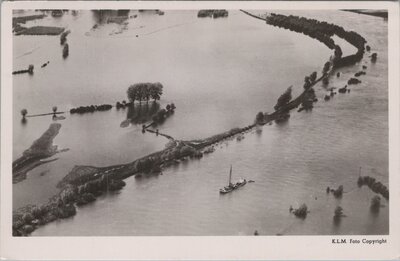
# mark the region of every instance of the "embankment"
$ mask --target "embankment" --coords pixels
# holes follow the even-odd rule
[[[62,27],[46,26],[35,26],[28,28],[27,28],[20,26],[18,30],[19,31],[15,31],[15,35],[48,35],[50,36],[55,35],[59,35],[66,29]]]
[[[346,31],[343,27],[333,24],[325,22],[321,22],[315,19],[308,19],[308,18],[290,15],[288,16],[280,14],[270,13],[265,18],[254,15],[246,11],[240,10],[244,13],[258,19],[264,20],[267,24],[278,27],[301,33],[319,41],[324,44],[329,48],[335,51],[335,58],[333,61],[334,68],[338,68],[349,65],[354,64],[363,58],[366,41],[363,37],[356,32],[352,31]],[[342,51],[340,46],[336,45],[332,37],[335,35],[345,40],[355,47],[357,48],[357,53],[348,56],[342,57]]]
[[[13,183],[19,182],[25,179],[28,171],[42,164],[47,163],[54,160],[44,161],[44,159],[51,157],[57,153],[57,146],[53,145],[53,140],[58,134],[62,124],[56,123],[52,123],[47,130],[43,133],[41,137],[35,141],[33,143],[30,148],[24,151],[21,157],[17,159],[12,163],[13,179]]]
[[[380,17],[386,19],[388,18],[388,11],[386,10],[372,10],[354,9],[343,9],[342,11],[352,12],[355,13],[360,14],[373,16]]]

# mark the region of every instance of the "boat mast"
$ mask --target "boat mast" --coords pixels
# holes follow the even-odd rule
[[[231,185],[231,181],[232,171],[232,165],[230,165],[230,169],[229,180],[229,185]]]

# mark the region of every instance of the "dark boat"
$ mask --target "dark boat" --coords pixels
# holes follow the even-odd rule
[[[232,171],[232,167],[231,165],[229,176],[229,181],[228,186],[223,187],[225,188],[220,189],[220,194],[225,194],[230,192],[238,188],[243,186],[247,183],[246,179],[239,179],[237,182],[233,183],[231,181]]]

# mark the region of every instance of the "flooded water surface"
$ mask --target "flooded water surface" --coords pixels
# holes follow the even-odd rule
[[[212,235],[252,235],[256,229],[261,235],[389,234],[389,202],[384,200],[384,205],[377,214],[371,214],[369,206],[374,193],[366,187],[357,188],[360,166],[362,174],[372,176],[388,186],[388,104],[387,21],[380,18],[340,11],[283,11],[288,13],[330,22],[360,33],[378,55],[377,63],[372,64],[367,54],[359,64],[341,69],[341,77],[332,77],[330,87],[342,87],[364,64],[368,67],[360,85],[351,85],[349,94],[338,94],[328,102],[323,101],[326,90],[320,85],[316,86],[317,102],[312,112],[292,112],[288,123],[266,125],[245,135],[241,142],[235,139],[218,144],[214,153],[163,170],[163,175],[126,179],[127,185],[119,192],[99,197],[94,203],[78,208],[76,216],[48,224],[36,230],[33,236]],[[69,12],[58,18],[48,16],[41,20],[29,21],[27,25],[43,24],[62,26],[72,31],[68,36],[69,56],[63,60],[59,36],[13,36],[13,70],[26,69],[30,63],[35,65],[34,75],[13,75],[13,159],[17,158],[53,123],[52,116],[28,118],[25,124],[21,123],[20,109],[26,108],[29,114],[47,113],[56,105],[59,111],[67,111],[74,107],[127,100],[126,91],[130,85],[139,82],[161,82],[164,86],[160,107],[172,102],[176,105],[176,112],[159,127],[160,131],[180,140],[203,138],[237,127],[243,127],[253,123],[258,111],[272,111],[278,97],[292,84],[294,97],[302,91],[304,77],[315,70],[319,74],[332,53],[325,45],[304,35],[270,26],[239,11],[230,10],[228,18],[197,18],[197,11],[165,11],[164,16],[151,12],[130,11],[128,19],[123,23],[106,23],[103,16],[91,11]],[[104,166],[126,163],[164,148],[168,141],[165,137],[143,132],[140,123],[123,128],[119,125],[127,118],[127,110],[112,110],[79,115],[66,112],[60,132],[54,141],[57,146],[70,149],[56,155],[58,160],[40,166],[29,172],[26,180],[13,185],[13,210],[26,205],[44,203],[59,191],[56,185],[75,165]],[[230,164],[233,168],[233,180],[241,177],[255,181],[227,195],[220,195],[218,190],[227,184]],[[306,219],[299,219],[289,212],[289,206],[297,207],[305,202],[310,211]],[[335,188],[343,184],[345,193],[340,200],[325,192],[327,186]],[[341,205],[346,216],[338,223],[333,222],[334,208]],[[343,46],[344,54],[354,52],[351,46]],[[48,60],[48,66],[40,68]]]

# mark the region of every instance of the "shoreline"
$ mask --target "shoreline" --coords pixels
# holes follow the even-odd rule
[[[362,9],[344,9],[341,11],[350,12],[351,12],[359,14],[368,15],[382,18],[387,19],[388,19],[388,12],[386,11],[380,10],[370,11]]]
[[[26,178],[27,172],[40,165],[53,161],[58,159],[53,159],[45,161],[43,159],[49,158],[53,156],[58,153],[57,146],[53,144],[53,140],[58,134],[62,124],[56,123],[52,123],[49,127],[38,139],[34,141],[30,148],[24,151],[21,157],[13,161],[12,166],[13,184],[20,182]]]
[[[83,166],[84,165],[76,166],[61,180],[57,186],[61,189],[60,193],[54,197],[46,204],[40,207],[40,214],[34,215],[32,208],[28,208],[15,211],[13,220],[20,223],[13,225],[13,232],[17,235],[28,235],[30,230],[35,228],[36,224],[43,225],[56,219],[73,216],[76,211],[75,204],[80,205],[89,203],[95,200],[97,196],[110,191],[121,189],[124,185],[123,179],[137,175],[159,174],[163,169],[189,159],[201,158],[204,154],[212,152],[213,145],[228,139],[233,139],[237,135],[247,133],[257,126],[261,126],[280,119],[287,116],[290,111],[298,107],[309,99],[307,95],[315,84],[329,78],[334,70],[348,63],[352,63],[356,60],[363,57],[364,49],[353,41],[359,51],[355,54],[341,58],[341,55],[335,55],[336,60],[327,62],[330,68],[322,74],[319,78],[309,83],[301,94],[270,114],[264,114],[263,120],[241,128],[236,128],[202,139],[187,141],[176,140],[172,139],[168,147],[160,151],[155,152],[135,160],[129,163],[116,165],[105,167]],[[267,19],[256,16],[242,10],[241,11],[255,18],[266,21],[268,25],[283,27],[288,30],[286,27],[268,23]],[[29,222],[22,222],[23,216],[28,213],[32,214],[36,219],[28,218]],[[27,225],[31,226],[27,231],[23,228]],[[150,132],[155,132],[152,130],[146,130]]]

